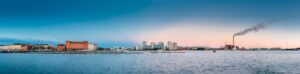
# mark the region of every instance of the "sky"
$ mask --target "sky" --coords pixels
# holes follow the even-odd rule
[[[107,47],[120,46],[131,47],[143,41],[153,42],[164,41],[162,42],[171,41],[176,42],[181,46],[199,46],[220,47],[232,43],[232,36],[236,33],[262,22],[272,19],[283,19],[283,20],[270,26],[265,29],[258,32],[254,32],[241,36],[236,37],[236,44],[240,46],[249,48],[260,47],[274,47],[289,48],[300,47],[300,31],[298,28],[299,26],[300,0],[0,0],[0,38],[31,39],[51,41],[62,43],[67,40],[82,41],[88,41],[92,43],[96,43],[101,47]]]

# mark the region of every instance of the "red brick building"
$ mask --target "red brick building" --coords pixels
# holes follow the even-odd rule
[[[88,49],[88,43],[89,45],[88,41],[81,41],[83,42],[77,41],[66,41],[66,49],[69,50],[83,50]]]
[[[65,45],[63,44],[58,44],[57,47],[57,51],[65,51]]]

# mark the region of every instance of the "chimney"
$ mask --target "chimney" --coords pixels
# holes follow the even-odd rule
[[[235,47],[235,36],[233,36],[233,47]]]

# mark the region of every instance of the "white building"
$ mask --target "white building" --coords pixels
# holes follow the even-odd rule
[[[135,49],[137,50],[141,50],[139,49],[144,50],[164,50],[165,48],[165,46],[163,42],[157,42],[159,43],[151,42],[150,42],[149,46],[146,41],[143,41],[141,45],[137,45]]]
[[[97,45],[95,44],[88,44],[88,51],[95,51],[97,49]]]
[[[156,43],[155,42],[151,42],[150,44],[151,48],[149,49],[154,49],[156,45]]]
[[[142,44],[142,46],[147,46],[147,42],[145,41],[143,41]]]
[[[151,44],[156,44],[152,42],[151,42],[149,46],[146,41],[143,41],[142,44],[142,49],[145,50],[151,50],[152,48]]]
[[[142,45],[142,50],[143,50],[147,49],[147,45],[148,46],[146,41],[143,41],[141,47]]]
[[[178,43],[174,42],[168,41],[167,47],[170,51],[174,51],[178,49],[177,44]]]
[[[140,51],[144,48],[143,47],[141,44],[137,44],[139,45],[136,45],[135,50]]]
[[[15,50],[21,50],[22,46],[23,45],[9,45],[5,46],[0,46],[0,50],[10,51]]]
[[[164,50],[165,50],[165,46],[163,42],[158,42],[157,47],[158,48]]]

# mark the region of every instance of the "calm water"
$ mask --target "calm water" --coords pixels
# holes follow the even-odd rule
[[[2,74],[6,73],[29,74],[94,74],[157,74],[284,74],[291,74],[300,73],[300,51],[218,51],[214,53],[210,51],[199,51],[197,52],[173,53],[155,53],[133,54],[22,54],[18,53],[10,54],[0,54],[0,73]]]

